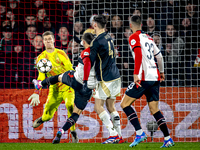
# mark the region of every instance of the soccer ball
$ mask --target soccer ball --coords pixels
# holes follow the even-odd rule
[[[40,60],[39,61],[37,64],[37,68],[39,72],[44,73],[48,73],[52,68],[52,64],[50,60],[49,62],[49,60],[45,58]]]

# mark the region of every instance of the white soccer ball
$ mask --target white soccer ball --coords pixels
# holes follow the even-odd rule
[[[37,64],[37,68],[39,72],[44,73],[48,73],[52,68],[52,64],[50,60],[49,62],[49,60],[45,58],[40,60],[39,61]]]

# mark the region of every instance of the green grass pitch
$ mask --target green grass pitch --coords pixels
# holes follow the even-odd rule
[[[132,150],[130,149],[137,150],[160,150],[160,146],[164,143],[141,143],[135,147],[131,148],[129,146],[130,143],[116,144],[104,144],[106,145],[99,143],[62,143],[58,144],[44,143],[0,143],[0,150]],[[168,148],[166,149],[173,150],[199,150],[200,148],[200,142],[176,142],[174,147]]]

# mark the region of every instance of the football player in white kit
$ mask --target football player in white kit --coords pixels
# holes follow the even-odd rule
[[[86,106],[89,100],[92,96],[92,91],[96,86],[97,81],[94,69],[94,67],[91,68],[91,64],[89,56],[90,54],[90,44],[93,39],[94,39],[94,35],[90,33],[85,33],[82,38],[82,44],[85,48],[86,49],[82,51],[80,56],[78,60],[79,62],[75,70],[77,71],[75,71],[71,70],[59,75],[50,77],[42,81],[38,81],[35,85],[36,89],[40,89],[43,86],[55,84],[58,82],[61,82],[73,88],[75,92],[75,97],[74,104],[75,104],[72,115],[67,120],[64,126],[57,133],[57,134],[52,143],[55,144],[60,143],[60,140],[63,133],[68,130],[71,126],[75,124],[79,117],[79,116],[82,112]],[[85,89],[83,90],[83,84]]]
[[[121,102],[121,106],[123,110],[127,116],[129,120],[134,127],[136,131],[136,136],[134,142],[129,145],[131,147],[135,146],[146,139],[147,137],[143,131],[140,125],[137,115],[135,111],[131,106],[131,105],[135,100],[140,98],[144,94],[146,97],[150,112],[154,117],[156,119],[157,123],[164,135],[164,144],[160,147],[170,147],[174,145],[174,143],[169,134],[168,128],[164,117],[160,111],[158,107],[159,95],[160,82],[165,79],[164,72],[164,64],[162,55],[160,51],[150,36],[144,33],[141,29],[141,18],[138,16],[132,16],[130,20],[130,27],[133,33],[129,38],[129,42],[135,62],[134,75],[134,81],[128,87]],[[156,57],[159,68],[159,71],[154,60],[154,56]]]

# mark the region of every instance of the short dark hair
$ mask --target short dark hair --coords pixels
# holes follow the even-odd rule
[[[86,41],[88,45],[89,44],[90,46],[90,44],[94,38],[94,35],[91,33],[85,33],[82,38],[82,39]]]
[[[99,28],[104,28],[107,23],[106,17],[103,15],[95,15],[94,18],[94,22],[97,22]]]
[[[54,39],[54,33],[50,31],[47,31],[42,34],[42,38],[44,38],[44,36],[46,36],[51,35]]]
[[[135,16],[132,16],[130,21],[132,22],[130,23],[134,23],[138,25],[141,25],[141,17],[137,15],[133,15]]]

